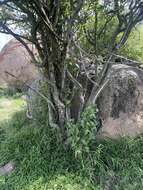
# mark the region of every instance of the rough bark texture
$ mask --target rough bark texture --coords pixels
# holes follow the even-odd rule
[[[99,132],[99,137],[107,137],[116,138],[124,136],[136,136],[142,133],[143,133],[143,70],[133,67],[121,64],[118,64],[113,66],[110,73],[108,77],[109,79],[109,83],[105,89],[103,91],[99,100],[98,99],[98,104],[102,121],[103,126]]]

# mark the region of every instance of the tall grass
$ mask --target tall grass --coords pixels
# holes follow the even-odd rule
[[[5,140],[3,140],[3,136],[1,136],[2,140],[0,146],[0,163],[4,164],[11,160],[16,163],[16,171],[12,174],[10,176],[2,177],[1,182],[0,189],[3,190],[7,188],[9,190],[30,190],[37,189],[35,190],[46,189],[74,189],[87,189],[88,180],[85,180],[80,177],[79,169],[80,165],[75,159],[72,154],[72,152],[68,152],[64,150],[62,145],[57,141],[55,133],[52,129],[46,128],[42,126],[30,126],[28,123],[28,126],[23,126],[19,119],[19,122],[14,120],[10,122],[9,127],[14,127],[16,127],[17,131],[16,133],[11,135],[5,136]]]
[[[92,158],[90,161],[86,158],[82,161],[78,158],[76,158],[71,148],[65,149],[62,143],[57,140],[57,133],[56,129],[52,129],[47,126],[35,126],[27,120],[23,123],[24,114],[23,112],[14,117],[9,123],[7,123],[9,131],[0,133],[0,164],[2,165],[10,161],[14,161],[16,165],[16,170],[11,174],[7,176],[2,176],[0,179],[0,189],[3,190],[72,190],[101,190],[107,188],[115,190],[141,190],[143,186],[143,153],[142,149],[143,145],[143,138],[139,137],[135,139],[124,138],[119,141],[115,141],[109,140],[95,143]],[[95,175],[90,176],[90,172]],[[11,132],[11,128],[13,128],[13,133]]]
[[[59,140],[58,132],[56,127],[51,128],[43,118],[43,113],[39,112],[38,121],[37,120],[33,122],[27,119],[25,115],[25,111],[22,107],[15,113],[11,112],[11,119],[4,122],[0,122],[0,166],[4,165],[10,161],[15,162],[15,170],[10,174],[6,176],[0,176],[0,190],[113,190],[142,190],[143,184],[143,153],[142,149],[143,145],[143,137],[141,136],[134,139],[126,138],[121,139],[118,141],[108,140],[100,142],[93,138],[92,134],[95,130],[94,121],[97,118],[92,114],[94,110],[88,110],[88,112],[84,114],[82,119],[76,127],[72,122],[69,130],[71,131],[70,136],[75,138],[70,138],[71,146],[65,146],[65,144]],[[19,97],[7,95],[7,99],[13,102],[18,101],[18,106],[21,105]],[[82,156],[76,156],[75,151],[79,144],[83,148],[79,150],[83,152]],[[5,95],[1,95],[0,102],[5,98]],[[0,108],[2,112],[4,108]],[[95,143],[91,143],[93,139]]]

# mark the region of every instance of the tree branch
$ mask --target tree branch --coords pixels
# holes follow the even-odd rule
[[[16,34],[4,24],[5,23],[0,22],[0,27],[2,27],[5,31],[11,35],[21,43],[26,49],[33,60],[35,60],[35,57],[33,53],[29,47],[28,47],[27,43],[23,40],[22,39],[19,35]]]

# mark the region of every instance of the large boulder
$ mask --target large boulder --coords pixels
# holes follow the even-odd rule
[[[21,89],[23,88],[23,84],[26,83],[31,84],[31,83],[37,76],[37,68],[31,63],[31,59],[28,53],[24,47],[21,43],[14,39],[13,39],[7,43],[4,47],[0,53],[0,80],[1,84],[0,85],[7,84],[9,87],[14,88]],[[15,78],[8,74],[6,72],[10,73],[16,77],[17,78]]]
[[[99,137],[119,138],[120,137],[127,136],[134,137],[143,133],[143,70],[133,67],[121,64],[118,64],[113,66],[110,73],[108,77],[109,78],[109,82],[105,89],[103,91],[100,98],[99,99],[98,104],[100,112],[100,115],[102,119],[102,127],[99,132]]]

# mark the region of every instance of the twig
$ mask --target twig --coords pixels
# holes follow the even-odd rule
[[[67,73],[69,77],[75,85],[81,89],[82,89],[82,85],[75,79],[71,73],[67,70]]]
[[[114,56],[125,60],[136,64],[143,64],[142,62],[139,62],[125,57],[117,54],[112,53],[113,56],[114,54]]]
[[[51,104],[52,108],[55,109],[54,106],[50,100],[49,102],[49,99],[44,95],[38,91],[34,88],[29,85],[25,82],[22,84],[26,86],[29,88],[41,97],[45,100],[46,100],[47,103]],[[5,71],[5,73],[18,80],[19,81],[18,77],[17,77],[11,73],[10,73],[7,71]]]

